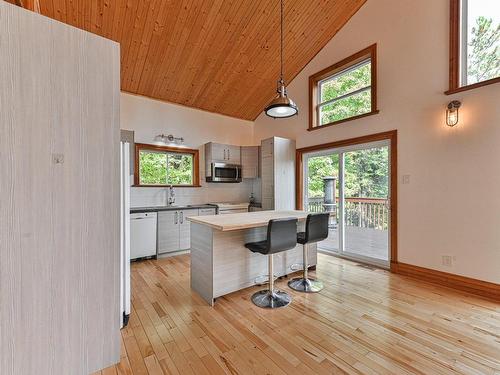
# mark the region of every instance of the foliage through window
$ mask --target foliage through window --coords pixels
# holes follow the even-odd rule
[[[310,77],[310,84],[311,122],[309,128],[319,127],[332,124],[376,112],[376,75],[375,54],[376,46],[374,45]]]
[[[388,147],[377,147],[354,152],[350,152],[350,157],[346,158],[344,167],[345,179],[344,193],[346,197],[360,197],[383,198],[387,197],[388,193],[388,179],[387,175],[388,165]],[[324,184],[323,178],[327,176],[339,176],[339,154],[330,154],[322,156],[316,156],[308,158],[308,178],[307,185],[309,198],[315,198],[319,197],[323,198],[324,194],[323,188]],[[339,182],[337,179],[336,196],[339,197]]]
[[[500,78],[500,0],[451,0],[451,15],[452,19],[450,32],[452,45],[451,47],[452,55],[450,71],[450,91],[469,86],[476,87],[483,84],[497,82]]]
[[[318,106],[320,123],[318,125],[323,125],[358,115],[371,112],[371,63],[369,59],[361,63],[340,72],[319,83],[318,94],[320,98]]]
[[[198,185],[196,169],[196,165],[198,165],[198,150],[190,150],[170,147],[136,144],[136,185],[157,186],[164,186],[168,185],[179,186],[194,186]]]

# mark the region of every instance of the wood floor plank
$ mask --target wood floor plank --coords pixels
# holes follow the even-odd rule
[[[361,267],[354,263],[319,253],[316,277],[324,281],[325,289],[318,294],[304,294],[288,289],[286,278],[276,281],[277,287],[291,294],[293,301],[287,308],[275,310],[260,309],[251,303],[251,294],[264,287],[253,287],[219,298],[214,307],[210,307],[198,296],[190,290],[189,255],[132,263],[132,311],[128,327],[122,329],[122,355],[120,364],[102,371],[99,375],[166,374],[224,374],[231,375],[262,374],[390,374],[397,375],[500,374],[500,304],[434,285],[423,283],[381,270]]]

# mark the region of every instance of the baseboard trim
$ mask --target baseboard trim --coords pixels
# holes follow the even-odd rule
[[[391,271],[395,273],[411,277],[428,282],[451,288],[476,295],[500,302],[500,284],[498,284],[440,271],[430,269],[409,264],[402,263],[396,262],[398,263],[391,263]]]

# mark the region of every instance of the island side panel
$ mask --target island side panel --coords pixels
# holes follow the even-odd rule
[[[211,305],[213,305],[213,260],[213,230],[211,227],[191,222],[191,241],[190,262],[191,266],[190,270],[191,276],[191,288],[195,291],[207,302]]]

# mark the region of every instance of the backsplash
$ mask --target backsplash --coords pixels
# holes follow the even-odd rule
[[[175,205],[202,204],[212,202],[248,202],[254,187],[254,180],[250,179],[239,183],[208,183],[202,180],[202,187],[196,188],[175,188]],[[131,207],[166,206],[167,188],[141,187],[131,187]]]

